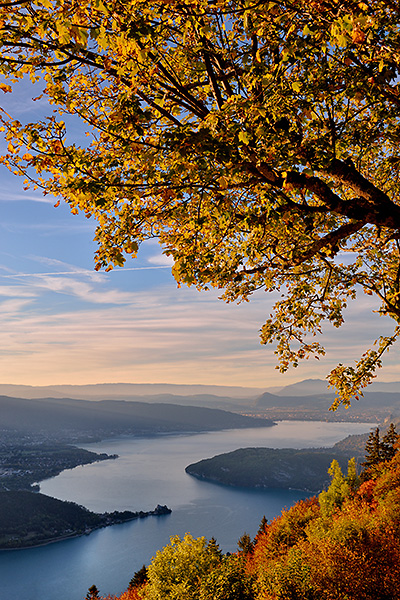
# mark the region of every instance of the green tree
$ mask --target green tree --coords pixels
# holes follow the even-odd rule
[[[194,600],[198,598],[199,586],[202,579],[214,568],[220,563],[221,557],[216,553],[213,545],[209,546],[203,536],[196,539],[187,533],[182,540],[179,536],[173,536],[169,545],[162,550],[157,552],[147,570],[148,579],[145,589],[145,598],[149,600]]]
[[[362,464],[365,469],[367,469],[384,461],[392,459],[396,452],[395,445],[399,438],[399,436],[396,431],[396,427],[392,422],[381,440],[379,427],[370,432],[365,449],[365,455],[366,459]]]
[[[343,310],[361,290],[377,299],[380,313],[394,319],[393,335],[382,337],[354,366],[338,365],[328,376],[341,401],[348,404],[370,380],[384,353],[400,334],[399,143],[400,10],[397,2],[340,0],[292,0],[252,2],[248,0],[157,0],[150,4],[142,0],[35,0],[17,1],[0,5],[2,56],[0,89],[6,94],[22,76],[45,81],[44,95],[56,108],[45,121],[24,125],[4,114],[4,128],[8,149],[2,160],[12,170],[48,193],[67,200],[73,213],[81,212],[98,220],[96,269],[123,265],[127,255],[135,256],[142,241],[157,237],[166,253],[174,259],[173,274],[179,283],[220,289],[226,302],[246,300],[258,289],[279,293],[273,312],[262,327],[261,342],[275,344],[281,371],[311,355],[317,357],[325,353],[318,337],[325,320],[338,327],[344,323]],[[80,146],[69,141],[66,122],[76,115],[87,129],[87,143]]]
[[[377,464],[382,461],[381,448],[380,433],[379,428],[374,429],[376,430],[370,432],[365,448],[365,456],[366,460],[362,464],[364,469]]]
[[[395,446],[399,439],[399,435],[396,430],[396,426],[392,423],[391,423],[385,435],[383,436],[381,444],[381,452],[383,460],[391,460],[396,453],[396,448]]]
[[[328,517],[336,508],[340,508],[344,500],[349,494],[351,489],[346,477],[344,476],[337,460],[335,458],[332,462],[328,472],[331,476],[331,483],[328,489],[320,493],[318,497],[322,514]],[[352,467],[348,467],[352,478]]]
[[[346,481],[349,486],[350,491],[354,493],[359,488],[360,484],[360,478],[357,472],[357,467],[355,458],[353,456],[348,462],[348,468],[347,472]]]

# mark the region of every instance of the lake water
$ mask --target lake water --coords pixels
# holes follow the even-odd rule
[[[300,499],[307,497],[306,493],[293,490],[254,490],[230,488],[197,480],[185,473],[184,467],[193,462],[242,447],[299,448],[329,446],[350,434],[368,432],[373,424],[286,421],[271,428],[251,429],[146,438],[119,438],[85,446],[89,450],[120,455],[119,459],[87,465],[66,471],[54,478],[41,483],[41,493],[65,500],[73,501],[99,512],[118,510],[151,510],[158,504],[167,504],[173,511],[170,516],[152,517],[98,530],[89,535],[31,549],[0,552],[0,600],[83,600],[89,587],[95,583],[102,594],[118,594],[125,590],[133,574],[144,564],[148,564],[156,551],[167,544],[171,535],[190,532],[195,536],[215,537],[223,551],[236,551],[239,538],[245,531],[254,537],[264,514],[269,520]]]

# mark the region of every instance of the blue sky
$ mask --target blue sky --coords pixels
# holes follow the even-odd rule
[[[319,361],[311,360],[281,376],[276,370],[273,348],[260,345],[258,333],[268,314],[273,299],[261,291],[248,304],[228,305],[218,300],[217,292],[198,293],[194,288],[178,288],[172,277],[169,262],[156,242],[145,244],[136,260],[128,260],[124,269],[116,269],[108,273],[93,271],[94,223],[81,215],[71,215],[66,204],[54,209],[55,198],[42,197],[39,191],[23,191],[22,180],[14,176],[1,165],[0,209],[0,382],[36,385],[118,382],[149,383],[194,383],[264,387],[287,384],[310,377],[323,378],[337,362],[352,363],[379,334],[390,334],[392,325],[389,320],[371,316],[371,298],[362,295],[349,309],[345,326],[338,331],[328,327],[323,338],[328,350],[328,357]],[[14,93],[0,96],[0,105],[23,122],[32,121],[43,108],[43,102],[32,105],[30,98],[34,95],[26,84],[14,87]],[[400,351],[396,349],[387,355],[385,368],[379,372],[379,381],[399,380]]]

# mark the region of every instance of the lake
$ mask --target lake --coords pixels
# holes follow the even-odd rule
[[[230,488],[198,480],[186,474],[184,469],[189,463],[243,447],[299,448],[329,446],[350,434],[369,432],[373,424],[284,421],[274,427],[141,438],[120,438],[82,446],[93,451],[119,454],[120,458],[74,468],[40,484],[42,493],[65,500],[73,501],[99,512],[118,510],[151,510],[158,504],[165,504],[173,510],[172,515],[152,517],[98,530],[89,535],[31,549],[0,552],[0,600],[83,600],[89,587],[95,583],[102,594],[118,594],[125,590],[133,574],[144,564],[148,564],[156,551],[167,544],[171,535],[190,532],[195,536],[215,537],[223,551],[236,551],[238,538],[245,532],[254,537],[264,514],[269,520],[308,494],[294,490],[255,490]]]

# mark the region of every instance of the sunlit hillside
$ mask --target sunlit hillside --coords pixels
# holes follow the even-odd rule
[[[149,567],[135,574],[128,589],[117,600],[395,600],[400,599],[400,446],[397,440],[392,446],[371,435],[367,445],[367,464],[360,478],[356,475],[354,460],[349,462],[348,473],[344,475],[335,460],[330,467],[331,486],[318,496],[300,502],[268,524],[264,518],[254,541],[244,534],[238,543],[238,553],[223,556],[214,540],[194,539],[188,534],[182,539],[176,536],[167,547],[157,553]],[[95,586],[88,593],[87,598],[101,598]]]

